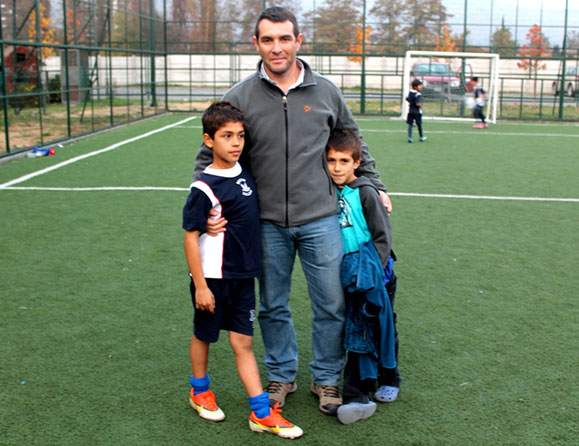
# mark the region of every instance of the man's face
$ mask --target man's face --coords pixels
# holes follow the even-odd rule
[[[273,22],[267,19],[263,19],[259,24],[259,38],[253,37],[253,42],[262,59],[268,74],[273,74],[274,77],[283,75],[289,71],[296,62],[296,55],[300,48],[303,38],[302,34],[298,35],[297,40],[294,34],[293,24],[289,20],[284,22]]]

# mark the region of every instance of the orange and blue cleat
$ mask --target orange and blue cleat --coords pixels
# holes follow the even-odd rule
[[[201,418],[212,421],[221,421],[225,419],[225,416],[223,412],[217,405],[215,396],[211,390],[206,391],[195,395],[193,389],[191,389],[190,398],[190,404],[198,413]]]
[[[278,408],[279,404],[278,402],[271,410],[269,416],[262,418],[258,418],[253,411],[251,414],[249,421],[249,426],[252,431],[257,432],[269,432],[283,438],[293,439],[301,437],[303,434],[303,430],[290,422],[281,416],[282,410]]]

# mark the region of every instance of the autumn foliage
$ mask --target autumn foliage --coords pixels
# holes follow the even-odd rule
[[[456,45],[457,47],[456,41],[453,37],[447,25],[448,24],[444,24],[442,30],[442,36],[436,36],[435,39],[436,46],[435,47],[435,51],[452,52],[457,51]]]
[[[526,36],[529,44],[522,45],[518,56],[525,57],[529,57],[529,59],[523,59],[517,63],[517,66],[525,70],[529,70],[535,73],[546,68],[547,64],[536,58],[546,57],[550,57],[551,53],[548,52],[545,44],[545,40],[542,34],[540,26],[536,25],[530,28]]]
[[[40,29],[41,37],[40,42],[45,43],[59,43],[55,38],[56,29],[52,26],[50,18],[45,16],[45,6],[40,2],[38,6],[40,15]],[[29,17],[28,34],[31,39],[36,40],[37,35],[36,16],[36,10],[33,9]],[[45,58],[53,55],[55,49],[48,47],[42,47],[42,56]]]
[[[356,27],[355,42],[350,43],[349,48],[349,53],[359,54],[363,54],[363,29],[360,25]],[[372,31],[372,27],[367,25],[365,32],[366,44],[369,44],[369,37]],[[348,60],[358,63],[361,63],[363,57],[359,56],[348,56]]]

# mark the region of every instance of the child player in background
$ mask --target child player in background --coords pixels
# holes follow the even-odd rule
[[[486,91],[479,84],[479,77],[472,77],[471,82],[474,88],[473,92],[474,96],[474,105],[473,114],[475,119],[480,119],[482,123],[473,125],[474,128],[487,128],[486,118],[484,114],[484,108],[486,100]]]
[[[421,142],[425,141],[428,137],[423,136],[422,123],[422,98],[421,94],[422,86],[422,82],[418,79],[414,79],[411,85],[411,89],[406,99],[409,103],[409,111],[407,116],[408,132],[408,142],[413,143],[412,131],[413,133],[413,123],[416,122]]]

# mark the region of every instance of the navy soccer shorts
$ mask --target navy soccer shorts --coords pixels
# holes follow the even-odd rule
[[[255,286],[253,277],[244,279],[206,279],[208,286],[215,298],[215,312],[195,309],[195,288],[193,280],[191,280],[190,287],[192,301],[195,311],[193,320],[194,332],[195,337],[204,342],[213,343],[218,341],[220,329],[230,331],[253,337],[255,314]]]
[[[422,114],[418,113],[408,113],[407,117],[407,121],[406,121],[408,125],[413,125],[413,124],[415,121],[417,125],[421,125],[422,123]]]

